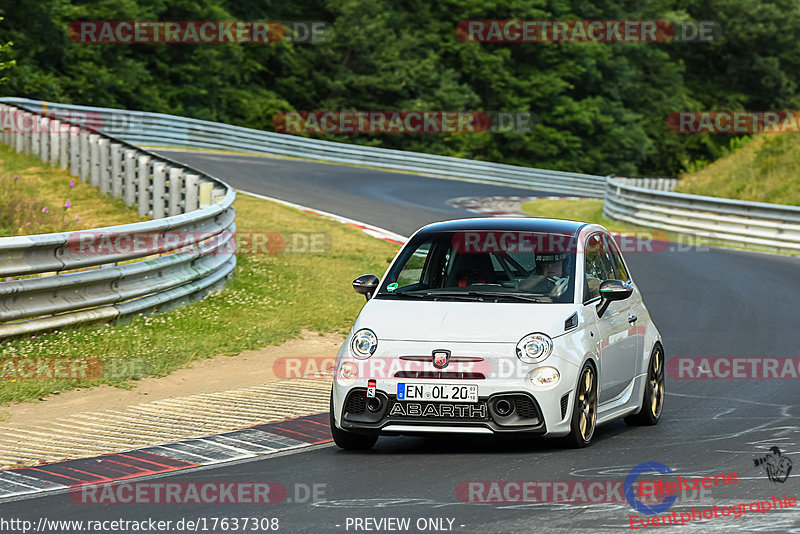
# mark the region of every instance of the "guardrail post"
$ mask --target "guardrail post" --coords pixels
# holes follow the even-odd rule
[[[69,126],[69,168],[72,175],[80,177],[81,175],[80,160],[81,151],[80,153],[80,128],[76,126]]]
[[[59,163],[61,138],[60,135],[61,122],[52,118],[50,121],[50,133],[49,135],[50,139],[49,143],[50,145],[49,162],[53,165],[58,165]]]
[[[110,179],[110,141],[106,138],[101,138],[98,140],[99,164],[99,184],[101,193],[106,194],[110,193],[111,188]]]
[[[114,198],[121,198],[123,189],[122,149],[122,145],[118,143],[113,143],[110,145],[111,159],[111,193]]]
[[[144,217],[150,212],[151,206],[150,196],[151,188],[151,158],[147,155],[140,155],[138,159],[138,203],[138,213],[139,217]]]
[[[50,120],[45,117],[40,117],[38,120],[39,127],[40,149],[39,155],[43,162],[47,163],[50,159]]]
[[[23,131],[23,118],[21,110],[15,110],[14,115],[14,123],[15,127],[14,140],[14,147],[18,153],[24,152],[24,141],[25,139]]]
[[[198,209],[199,191],[199,176],[194,174],[188,174],[185,178],[185,203],[184,208],[185,212],[189,212]]]
[[[33,114],[25,111],[22,115],[22,122],[24,131],[23,138],[23,153],[28,154],[33,154],[34,132],[36,128],[35,122],[37,117]]]
[[[70,138],[69,134],[70,130],[70,126],[68,123],[59,121],[58,137],[59,141],[58,163],[61,169],[69,169],[69,160]]]
[[[183,189],[183,169],[179,168],[171,167],[169,169],[169,216],[177,215],[182,213],[181,204]]]
[[[136,151],[131,149],[124,150],[124,174],[123,197],[125,205],[129,207],[134,205],[136,200]]]
[[[14,117],[9,114],[8,106],[4,104],[0,104],[0,125],[10,122],[6,117]],[[3,128],[0,136],[4,144],[11,145],[9,135],[12,129],[7,128]]]
[[[225,190],[222,188],[218,187],[214,187],[212,190],[212,198],[211,200],[212,204],[217,202],[223,198],[225,194]]]
[[[41,145],[41,137],[40,132],[41,124],[37,115],[30,114],[33,118],[31,122],[31,127],[32,131],[30,133],[30,154],[35,155],[39,155],[41,151],[40,149]]]
[[[88,131],[79,131],[80,149],[80,179],[85,182],[90,180],[91,170],[91,148],[90,135]]]
[[[60,122],[53,119],[48,119],[44,133],[48,150],[43,155],[43,160],[52,165],[57,163],[58,159],[58,152],[59,148],[56,128]]]
[[[199,200],[199,204],[200,208],[208,206],[212,204],[212,190],[214,185],[213,182],[208,181],[204,181],[200,183],[199,191],[200,190]]]
[[[89,159],[88,166],[90,170],[89,174],[90,176],[90,184],[95,187],[99,186],[100,180],[100,171],[99,173],[100,162],[99,147],[98,142],[101,137],[97,134],[89,134]]]
[[[152,215],[153,219],[163,218],[165,215],[165,184],[166,164],[163,162],[153,162],[153,179],[152,202]]]

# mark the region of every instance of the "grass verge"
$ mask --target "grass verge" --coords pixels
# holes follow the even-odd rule
[[[0,366],[0,405],[41,397],[62,390],[108,384],[120,387],[132,387],[135,380],[149,376],[163,376],[196,360],[281,343],[300,335],[302,328],[317,332],[346,332],[365,300],[353,292],[350,282],[358,275],[370,272],[381,275],[396,251],[397,246],[368,236],[355,228],[272,202],[240,195],[235,202],[238,232],[317,232],[327,234],[332,247],[324,254],[239,254],[235,274],[224,290],[213,293],[201,301],[161,315],[137,317],[125,325],[106,325],[100,328],[82,327],[0,343],[0,359],[53,357],[74,360],[97,358],[104,364],[102,377],[90,380],[58,379],[12,379]]]
[[[0,144],[0,237],[79,230],[140,221],[135,209],[125,207],[123,202],[101,194],[96,188],[73,177],[65,170],[44,164],[37,156],[21,154],[4,144]]]
[[[573,220],[599,224],[614,232],[623,232],[640,230],[639,228],[603,217],[603,200],[599,199],[538,199],[526,203],[522,206],[523,210],[532,215],[538,217]]]
[[[800,139],[797,135],[774,134],[761,134],[754,137],[751,141],[727,156],[721,158],[699,171],[682,176],[676,191],[684,193],[781,204],[800,205]]]

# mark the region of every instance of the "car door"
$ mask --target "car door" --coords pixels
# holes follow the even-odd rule
[[[628,332],[627,307],[624,301],[617,301],[610,304],[602,317],[597,316],[598,333],[597,350],[600,361],[599,377],[601,388],[598,400],[601,404],[619,395],[631,380],[635,353],[635,347],[631,348]],[[587,237],[585,252],[585,303],[592,302],[596,304],[600,300],[599,286],[602,281],[616,278],[612,255],[602,233],[598,232]]]
[[[620,341],[620,349],[624,357],[624,367],[626,379],[623,388],[639,373],[639,359],[644,347],[644,336],[646,328],[645,312],[641,294],[631,279],[629,272],[616,243],[610,235],[604,235],[607,250],[610,256],[611,262],[615,272],[615,278],[629,283],[633,288],[633,292],[627,299],[612,303],[615,307],[617,314],[617,320],[627,328],[627,337]]]

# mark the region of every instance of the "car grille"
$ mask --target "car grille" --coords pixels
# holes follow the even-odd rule
[[[440,379],[463,380],[480,380],[485,379],[485,375],[483,373],[471,372],[458,372],[436,371],[397,371],[394,376],[395,378],[418,379]]]
[[[536,418],[538,414],[535,406],[533,402],[529,397],[525,396],[516,396],[514,399],[514,404],[516,412],[520,418]]]
[[[366,398],[365,394],[361,393],[361,394],[356,393],[350,395],[347,400],[345,411],[352,414],[359,414],[363,413],[366,409]]]
[[[563,420],[566,415],[568,404],[569,397],[569,393],[565,393],[567,394],[563,395],[560,401],[561,412],[562,420]]]

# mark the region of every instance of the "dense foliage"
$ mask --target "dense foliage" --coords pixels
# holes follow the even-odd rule
[[[110,0],[85,2],[78,0],[0,0],[0,42],[14,41],[8,57],[18,62],[0,93],[54,101],[163,112],[271,130],[273,114],[285,110],[492,110],[529,111],[538,115],[539,125],[529,133],[497,134],[326,136],[336,140],[566,170],[624,175],[675,175],[696,159],[715,159],[731,140],[724,135],[677,135],[666,127],[666,117],[671,111],[702,109],[786,109],[797,105],[797,75],[800,70],[800,3],[796,0],[660,0],[641,2],[630,0],[439,0]],[[624,19],[715,20],[721,28],[721,38],[715,42],[627,44],[623,43],[538,43],[516,44],[463,42],[456,37],[456,24],[463,19]],[[325,20],[333,27],[325,43],[225,44],[79,44],[68,39],[67,28],[75,20]]]

